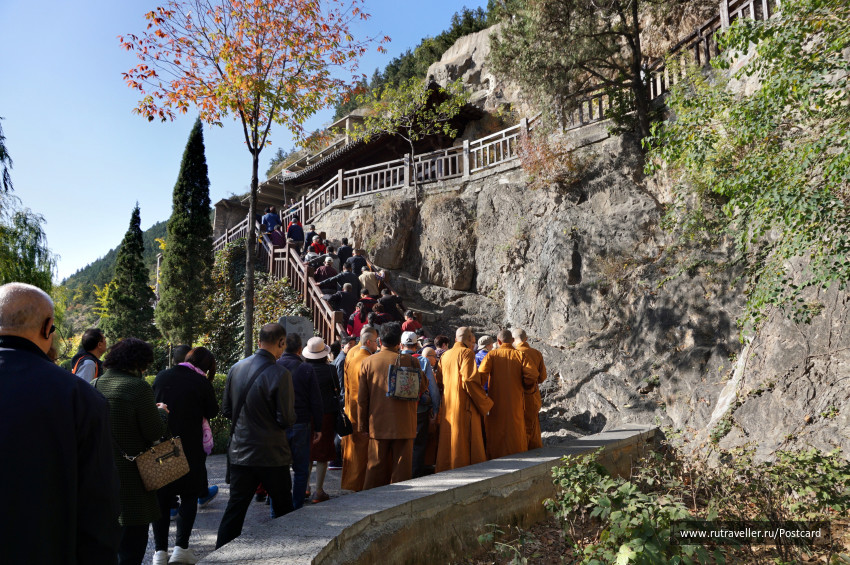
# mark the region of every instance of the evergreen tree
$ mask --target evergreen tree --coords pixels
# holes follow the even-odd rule
[[[155,329],[153,323],[153,306],[154,294],[148,283],[148,272],[143,261],[144,244],[140,224],[140,211],[137,203],[133,211],[128,229],[123,239],[116,258],[115,277],[111,283],[106,305],[106,314],[101,320],[101,327],[112,342],[127,337],[134,337],[147,340],[155,338]]]
[[[211,286],[210,269],[214,262],[212,247],[212,228],[210,218],[209,182],[201,122],[198,118],[189,136],[182,160],[181,167],[174,189],[172,214],[168,222],[166,241],[160,273],[160,295],[156,310],[157,326],[170,342],[176,344],[191,344],[200,333],[204,317],[203,300]]]

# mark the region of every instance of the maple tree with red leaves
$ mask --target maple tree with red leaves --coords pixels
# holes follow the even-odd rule
[[[141,35],[118,36],[121,45],[138,56],[141,62],[123,75],[128,86],[144,95],[134,111],[150,120],[170,120],[196,106],[202,121],[221,126],[221,118],[232,115],[242,123],[246,146],[253,157],[249,217],[256,218],[259,155],[266,145],[272,124],[282,124],[298,137],[303,137],[305,121],[320,109],[336,101],[355,82],[358,59],[376,39],[355,40],[350,29],[353,22],[370,18],[363,10],[364,0],[173,0],[145,15],[148,27]],[[245,327],[245,354],[250,356],[253,346],[254,242],[256,238],[254,222],[250,222],[246,244]],[[349,81],[338,76],[348,72],[353,75]]]

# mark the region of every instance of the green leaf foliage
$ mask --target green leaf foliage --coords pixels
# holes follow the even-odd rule
[[[52,280],[56,259],[48,247],[42,225],[45,218],[27,208],[21,208],[18,201],[13,195],[0,193],[0,284],[19,282],[31,284],[40,288],[49,293],[53,290]]]
[[[707,234],[727,234],[735,244],[738,258],[747,268],[747,310],[739,322],[757,327],[775,307],[803,323],[818,313],[818,305],[807,302],[802,293],[809,288],[826,288],[837,282],[843,289],[850,278],[850,131],[850,91],[846,88],[850,62],[845,53],[850,44],[850,5],[841,0],[792,0],[782,3],[781,12],[765,22],[739,19],[719,41],[727,56],[714,61],[727,73],[732,61],[742,61],[730,77],[718,70],[707,74],[691,68],[684,80],[674,87],[667,102],[676,119],[654,126],[648,145],[651,149],[648,173],[663,169],[673,178],[675,199],[668,216],[669,224],[686,238],[699,238]]]
[[[368,140],[376,136],[387,134],[400,136],[410,145],[412,157],[414,150],[414,144],[427,136],[436,135],[457,136],[457,131],[452,122],[469,98],[469,94],[464,91],[461,78],[444,87],[431,88],[426,82],[416,78],[411,78],[397,86],[386,85],[379,90],[359,97],[360,104],[370,106],[370,112],[361,124],[355,124],[350,132],[354,138]]]
[[[646,60],[641,46],[640,17],[651,8],[658,10],[671,0],[612,0],[600,3],[593,0],[508,0],[501,11],[503,27],[501,33],[491,39],[491,62],[497,74],[520,85],[524,92],[543,110],[546,121],[561,124],[582,98],[599,87],[608,90],[610,103],[618,107],[614,114],[620,117],[625,127],[636,128],[642,137],[649,135],[650,108],[646,83]]]
[[[137,204],[132,213],[129,226],[117,254],[114,277],[107,296],[106,303],[107,315],[101,318],[100,326],[112,343],[126,337],[134,337],[145,340],[152,340],[157,336],[153,321],[154,315],[153,310],[154,292],[148,284],[148,273],[143,260],[144,245],[140,225],[140,211]]]
[[[211,283],[210,273],[213,261],[208,170],[205,158],[202,124],[200,120],[196,120],[185,149],[178,178],[174,188],[172,214],[167,223],[167,236],[160,273],[159,290],[160,294],[155,313],[158,327],[171,343],[191,345],[202,332],[202,325],[205,315],[203,308]]]
[[[216,357],[218,367],[224,371],[241,359],[243,348],[243,295],[246,265],[245,239],[241,238],[229,243],[220,251],[216,253],[214,265],[211,274],[212,288],[204,301],[206,334],[202,337],[200,344],[208,348]]]

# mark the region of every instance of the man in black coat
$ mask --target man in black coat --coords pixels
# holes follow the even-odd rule
[[[350,263],[347,263],[342,266],[343,271],[335,276],[324,280],[322,285],[326,288],[330,288],[330,285],[336,285],[338,289],[343,289],[346,283],[350,283],[352,286],[352,290],[358,297],[360,293],[361,285],[359,278],[352,271],[352,267]]]
[[[354,293],[352,285],[349,283],[345,283],[342,290],[333,294],[323,295],[323,298],[328,301],[329,305],[336,311],[340,310],[344,312],[346,320],[355,310],[358,300],[358,296]]]
[[[3,463],[0,467],[0,484],[5,485],[0,523],[0,561],[33,565],[76,564],[114,564],[120,537],[118,478],[112,458],[112,439],[106,399],[86,382],[51,362],[55,329],[52,299],[37,287],[18,283],[0,286],[0,443]]]
[[[368,267],[368,263],[366,259],[363,255],[363,250],[355,249],[354,251],[354,255],[346,260],[345,265],[351,265],[351,269],[354,274],[359,277],[365,267]]]
[[[284,367],[275,363],[284,352],[286,331],[279,323],[263,325],[259,333],[259,347],[255,354],[234,365],[228,373],[222,404],[222,414],[233,421],[233,432],[228,452],[231,465],[231,488],[230,497],[218,530],[216,549],[241,535],[244,519],[258,485],[262,483],[271,498],[275,516],[281,516],[293,510],[289,467],[292,461],[286,429],[296,422],[293,384],[290,372]],[[234,414],[239,407],[242,412]]]
[[[349,258],[353,255],[353,250],[349,243],[347,238],[342,238],[342,244],[337,251],[337,255],[339,259],[341,265],[344,265]]]

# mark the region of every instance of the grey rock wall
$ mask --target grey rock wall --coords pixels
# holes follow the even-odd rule
[[[522,169],[507,167],[483,178],[425,189],[417,210],[411,193],[362,201],[355,210],[340,209],[322,219],[320,229],[355,238],[380,265],[395,269],[393,284],[411,306],[421,310],[432,331],[451,335],[458,325],[472,325],[478,333],[494,333],[501,327],[523,327],[544,353],[550,376],[544,386],[543,433],[548,444],[574,432],[592,433],[631,423],[666,425],[682,429],[707,447],[713,431],[722,448],[754,443],[761,458],[769,458],[776,449],[812,445],[823,448],[841,446],[850,453],[848,418],[850,413],[850,297],[836,288],[811,298],[823,302],[823,310],[808,327],[793,324],[779,312],[770,317],[743,356],[737,321],[744,306],[742,275],[730,264],[730,250],[680,247],[659,227],[663,202],[669,198],[669,187],[643,178],[640,151],[634,138],[611,138],[581,149],[592,163],[579,184],[530,189]]]

